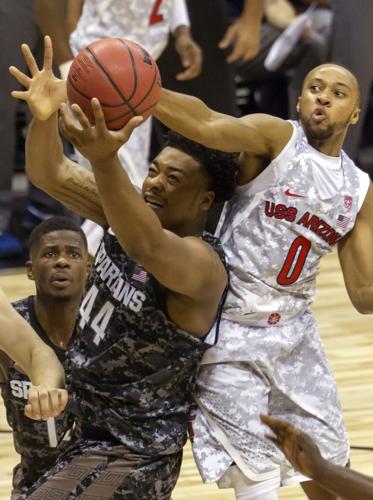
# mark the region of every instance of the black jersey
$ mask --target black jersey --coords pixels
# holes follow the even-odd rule
[[[67,442],[64,438],[72,424],[73,417],[66,412],[55,418],[51,418],[46,421],[37,421],[30,419],[24,415],[24,408],[28,399],[28,390],[31,384],[29,378],[15,369],[13,361],[9,361],[8,370],[8,379],[2,387],[2,394],[6,410],[7,420],[13,431],[14,444],[16,451],[21,455],[22,478],[16,488],[28,487],[34,483],[40,476],[52,466]],[[42,329],[36,317],[34,307],[34,297],[31,296],[11,304],[18,312],[33,328],[42,340],[53,349],[62,363],[65,357],[65,351],[52,343]]]
[[[168,317],[164,299],[166,291],[155,278],[128,258],[110,229],[105,234],[95,258],[95,263],[88,282],[86,294],[81,304],[76,333],[68,355],[68,382],[72,408],[85,428],[93,435],[110,436],[133,451],[149,455],[170,454],[179,451],[185,443],[188,413],[195,384],[195,379],[201,357],[210,345],[181,329]],[[218,240],[205,232],[203,237],[218,253],[224,264],[224,255]]]

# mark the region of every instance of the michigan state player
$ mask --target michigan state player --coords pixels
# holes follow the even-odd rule
[[[238,119],[214,112],[197,99],[163,90],[157,110],[156,117],[176,131],[209,147],[218,147],[225,151],[241,151],[240,186],[229,203],[218,228],[231,270],[231,284],[223,315],[219,344],[205,354],[198,380],[199,409],[194,426],[194,454],[204,481],[219,481],[220,487],[233,487],[240,499],[248,498],[277,499],[279,485],[300,481],[309,498],[330,498],[330,494],[291,469],[277,448],[265,438],[258,414],[263,413],[285,418],[313,436],[325,458],[342,465],[347,463],[349,449],[336,387],[309,307],[313,299],[320,257],[337,247],[347,289],[354,306],[362,313],[373,313],[373,190],[368,178],[341,149],[349,126],[355,124],[359,117],[359,88],[355,77],[344,68],[331,63],[314,68],[306,77],[298,104],[299,121],[290,122],[269,115],[253,114]]]
[[[29,241],[30,260],[26,264],[28,277],[35,281],[36,295],[25,298],[13,303],[13,308],[29,323],[39,336],[41,340],[55,352],[60,362],[64,362],[65,350],[74,329],[79,305],[83,292],[89,266],[87,262],[87,245],[84,233],[76,223],[67,217],[53,217],[38,225],[31,234]],[[30,379],[18,369],[14,362],[9,361],[3,368],[5,375],[5,383],[2,388],[2,394],[5,404],[7,420],[13,431],[15,449],[19,453],[21,461],[14,469],[12,498],[18,498],[21,492],[28,488],[53,465],[56,459],[68,442],[68,431],[72,426],[72,418],[66,411],[56,418],[51,417],[46,421],[34,421],[24,415],[24,408],[28,398],[28,391],[31,384]]]
[[[178,136],[170,136],[166,146],[151,164],[140,195],[132,185],[116,154],[142,119],[136,117],[120,131],[108,132],[98,100],[93,101],[97,125],[91,126],[82,112],[73,107],[80,126],[76,126],[62,107],[60,125],[64,133],[92,163],[93,173],[79,166],[64,156],[58,132],[56,110],[62,101],[61,81],[56,80],[51,72],[52,54],[50,40],[46,37],[44,69],[39,71],[29,50],[25,46],[23,51],[32,74],[32,79],[12,68],[12,73],[27,86],[26,92],[14,94],[27,101],[34,115],[27,139],[27,172],[34,183],[52,194],[76,212],[101,224],[106,230],[99,248],[80,309],[77,331],[68,353],[68,384],[71,402],[70,409],[76,416],[80,438],[38,484],[28,492],[28,498],[38,498],[44,495],[61,498],[90,497],[162,500],[170,498],[179,473],[190,405],[200,359],[210,345],[203,340],[211,329],[214,342],[218,332],[219,311],[227,285],[228,277],[219,241],[204,231],[208,212],[214,201],[226,201],[234,191],[237,171],[235,156],[212,151]]]

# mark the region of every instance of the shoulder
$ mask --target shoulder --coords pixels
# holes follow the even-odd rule
[[[11,304],[16,311],[20,313],[30,310],[29,309],[30,300],[33,298],[30,296],[12,302]]]

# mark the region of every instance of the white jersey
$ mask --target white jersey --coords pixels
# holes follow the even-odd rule
[[[326,156],[310,146],[299,122],[291,122],[294,128],[292,136],[283,150],[260,175],[247,185],[238,187],[234,196],[227,204],[217,231],[225,250],[230,267],[231,282],[223,317],[245,324],[259,326],[280,325],[302,314],[313,300],[320,256],[332,251],[334,245],[353,228],[357,214],[364,200],[369,184],[369,176],[359,169],[343,151],[340,157]]]
[[[85,0],[82,13],[75,31],[71,34],[70,43],[74,54],[97,39],[111,37],[123,37],[141,44],[156,60],[167,44],[169,32],[173,30],[177,25],[184,24],[190,25],[186,13],[180,17],[180,9],[185,7],[184,0]]]

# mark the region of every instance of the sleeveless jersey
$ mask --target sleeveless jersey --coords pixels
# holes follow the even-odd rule
[[[326,156],[310,146],[299,122],[291,122],[294,128],[291,139],[282,151],[259,176],[247,185],[238,187],[234,196],[227,204],[217,231],[223,244],[230,270],[230,288],[222,317],[250,325],[263,326],[284,324],[287,320],[299,316],[312,302],[315,291],[315,282],[321,256],[332,251],[334,245],[353,228],[358,211],[362,204],[369,185],[369,177],[359,169],[343,151],[338,158]]]
[[[69,351],[68,360],[68,381],[71,409],[77,416],[83,435],[110,436],[112,440],[121,443],[131,450],[148,456],[172,454],[178,452],[185,443],[188,414],[198,366],[203,354],[211,345],[181,329],[168,317],[165,304],[165,289],[144,269],[128,258],[110,229],[105,234],[98,251],[81,306],[76,335]],[[218,253],[224,263],[224,257],[220,244],[217,239],[206,233],[202,236]]]
[[[8,380],[2,390],[2,394],[6,410],[7,420],[13,431],[14,444],[16,451],[20,454],[23,479],[22,484],[16,486],[21,488],[30,486],[53,465],[56,459],[68,443],[64,439],[72,425],[73,417],[65,411],[57,417],[48,419],[48,421],[37,421],[30,419],[24,415],[24,410],[28,397],[28,390],[31,384],[29,378],[15,369],[14,362],[10,360],[8,372]],[[65,351],[52,343],[42,329],[35,315],[34,302],[35,297],[31,296],[11,304],[17,311],[32,327],[43,341],[54,350],[60,361],[63,362],[65,357]]]
[[[172,21],[174,3],[180,0],[85,0],[83,10],[75,31],[71,34],[70,43],[74,54],[97,39],[111,37],[123,37],[140,44],[156,59],[161,54],[167,43]]]

